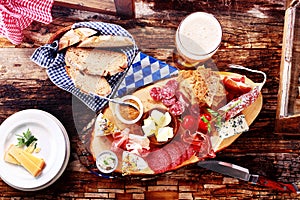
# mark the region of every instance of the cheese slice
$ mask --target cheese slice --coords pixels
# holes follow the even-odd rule
[[[21,165],[15,158],[8,153],[8,151],[6,151],[4,156],[4,160],[9,163],[17,165]]]
[[[39,158],[19,148],[14,145],[11,145],[8,150],[8,154],[10,155],[18,161],[21,165],[22,166],[35,177],[39,175],[42,171],[42,170],[45,166],[45,163],[43,159],[41,158]]]
[[[23,151],[22,153],[26,156],[38,167],[42,169],[45,167],[45,161],[43,159],[33,155],[34,154],[28,153],[30,152]]]

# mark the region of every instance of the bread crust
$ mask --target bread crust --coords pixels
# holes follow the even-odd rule
[[[94,48],[104,48],[123,47],[131,46],[134,44],[130,38],[123,36],[105,35],[101,35],[97,36],[93,36],[86,39],[81,42],[77,45],[77,47]]]
[[[83,28],[85,27],[81,28],[71,29],[65,33],[64,34],[59,40],[59,47],[58,49],[59,51],[71,46],[77,44],[82,41],[83,41],[93,35],[97,34],[97,31],[94,30],[89,28]]]

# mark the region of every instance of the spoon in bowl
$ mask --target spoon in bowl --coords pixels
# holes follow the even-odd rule
[[[140,108],[135,104],[130,102],[126,102],[118,99],[112,99],[107,97],[101,96],[99,96],[99,97],[111,102],[114,103],[118,104],[132,107],[136,109],[136,110],[140,110]]]

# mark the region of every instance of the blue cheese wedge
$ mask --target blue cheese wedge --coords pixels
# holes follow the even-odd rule
[[[244,115],[239,115],[236,117],[232,118],[227,121],[223,122],[219,128],[217,128],[218,133],[220,138],[223,139],[233,136],[240,133],[245,132],[249,130],[249,127],[246,120]]]
[[[97,117],[95,123],[95,135],[98,136],[104,136],[109,135],[115,132],[116,131],[115,128],[114,124],[107,119],[106,119],[102,113],[100,113]]]

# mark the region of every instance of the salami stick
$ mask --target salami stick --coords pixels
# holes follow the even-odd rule
[[[260,87],[258,86],[256,86],[249,92],[242,95],[237,98],[234,99],[227,104],[218,110],[225,113],[225,120],[228,120],[234,117],[240,113],[243,110],[249,106],[258,98],[260,91]]]

